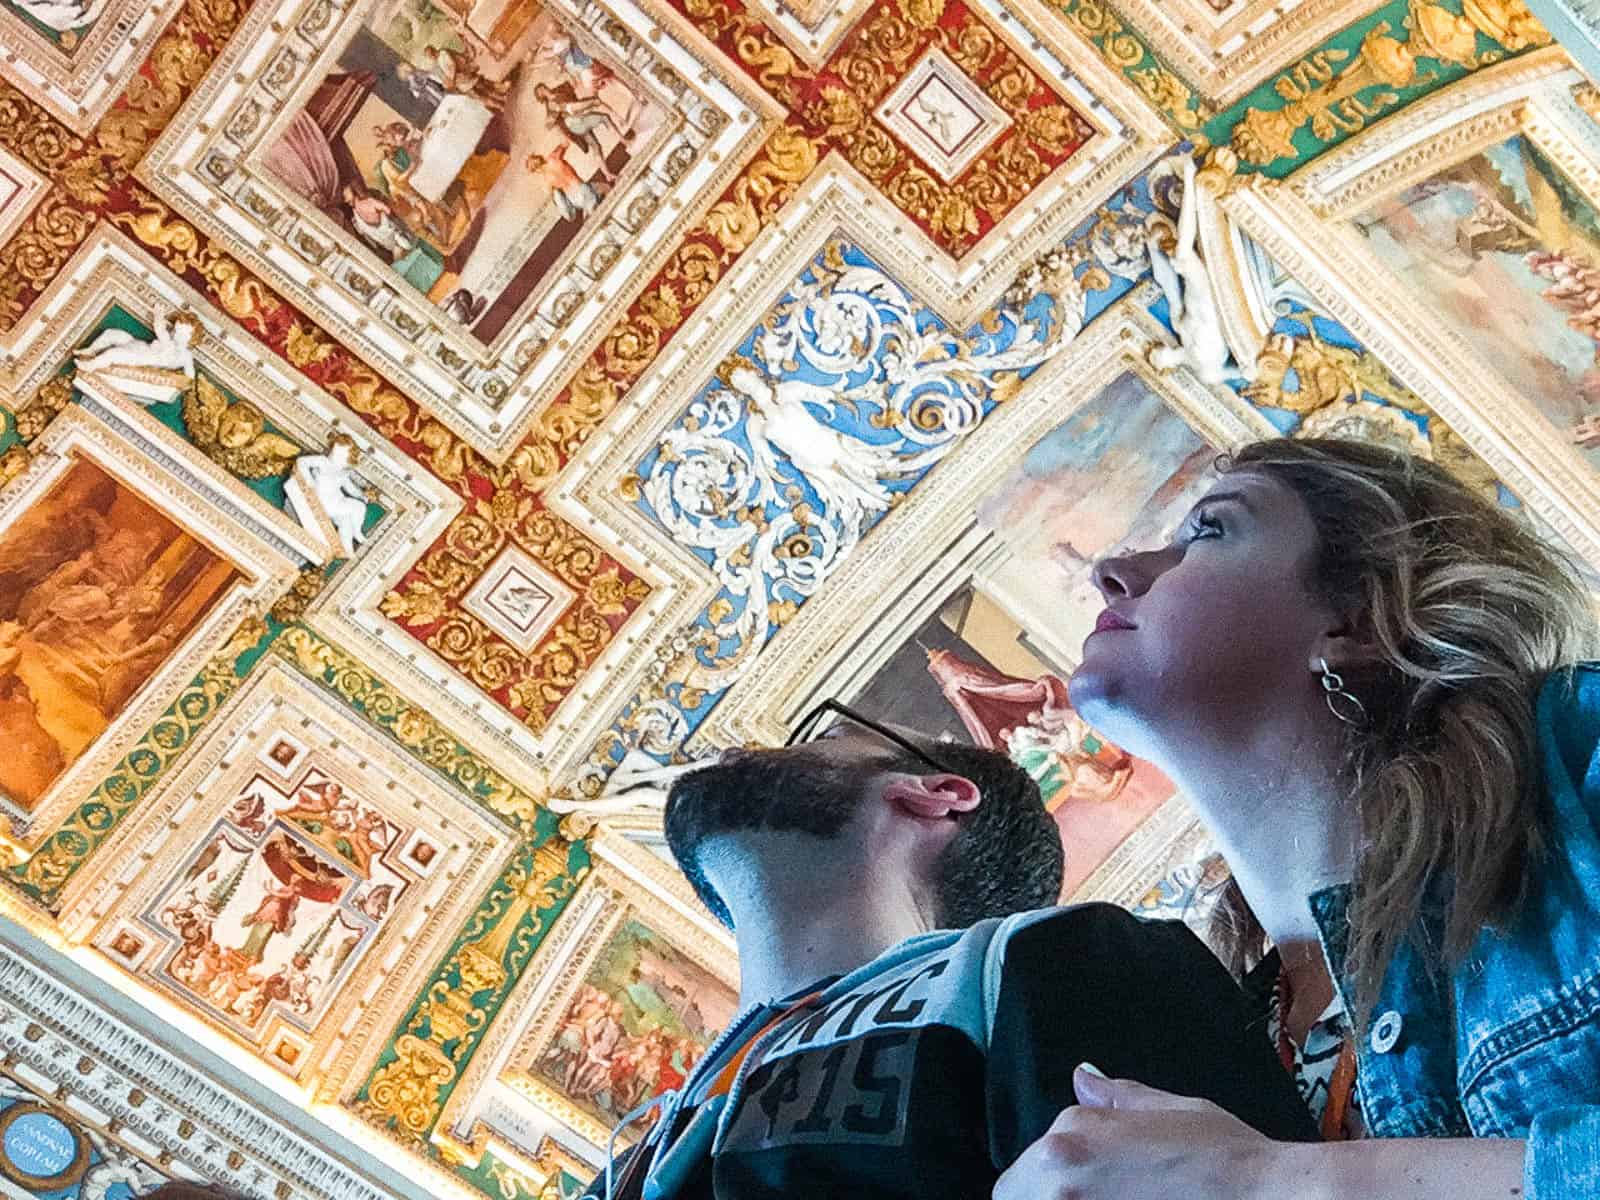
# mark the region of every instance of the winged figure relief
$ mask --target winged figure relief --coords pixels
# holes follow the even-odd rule
[[[183,397],[182,414],[191,439],[203,453],[232,473],[246,480],[259,480],[283,475],[289,471],[303,450],[288,438],[266,429],[265,417],[256,406],[246,401],[231,401],[219,387],[202,373],[197,373],[193,385]]]

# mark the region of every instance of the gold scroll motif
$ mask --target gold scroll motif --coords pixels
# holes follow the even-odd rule
[[[1388,21],[1375,25],[1364,37],[1352,62],[1347,51],[1331,47],[1316,51],[1279,76],[1272,87],[1289,104],[1277,110],[1250,108],[1232,133],[1231,144],[1243,164],[1259,167],[1300,155],[1292,139],[1307,124],[1314,138],[1324,142],[1356,132],[1400,103],[1399,90],[1426,81],[1428,74],[1418,68],[1418,58],[1434,59],[1449,65],[1477,69],[1499,60],[1505,53],[1548,44],[1552,39],[1520,0],[1467,0],[1460,15],[1442,6],[1413,0],[1400,37]],[[1504,49],[1480,53],[1476,43],[1480,32]]]
[[[396,1058],[375,1072],[359,1110],[370,1121],[393,1129],[405,1140],[422,1140],[438,1118],[446,1092],[489,1020],[487,1010],[514,980],[506,962],[514,947],[532,953],[529,939],[543,930],[537,917],[531,930],[523,928],[531,915],[570,896],[586,870],[567,875],[569,843],[557,839],[534,849],[532,870],[515,866],[507,879],[512,889],[511,899],[498,914],[490,914],[495,898],[474,918],[473,927],[490,921],[487,931],[460,944],[393,1045]]]

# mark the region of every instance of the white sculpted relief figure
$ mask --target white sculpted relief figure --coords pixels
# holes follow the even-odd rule
[[[642,810],[663,811],[673,782],[683,775],[716,762],[716,755],[684,763],[664,764],[641,750],[629,749],[607,779],[594,799],[550,797],[546,805],[557,814],[582,813],[595,818]]]
[[[325,544],[330,554],[340,549],[348,558],[365,539],[364,527],[371,490],[353,469],[359,453],[353,439],[341,433],[333,438],[326,454],[305,454],[296,459],[294,470],[285,483],[285,493],[293,513],[305,529]]]
[[[10,0],[16,8],[48,28],[63,34],[74,32],[94,23],[102,15],[108,0]]]
[[[119,328],[106,329],[74,357],[76,373],[94,375],[140,404],[176,401],[192,385],[196,372],[193,344],[200,330],[199,322],[191,314],[162,315],[155,321],[153,337],[147,341]]]
[[[891,494],[882,481],[908,473],[903,460],[890,445],[873,445],[824,424],[809,410],[812,404],[830,415],[836,410],[833,391],[798,380],[769,380],[762,372],[742,362],[727,372],[727,384],[749,404],[745,429],[763,485],[763,500],[778,501],[778,456],[780,452],[811,485],[828,512],[850,528],[859,529],[866,515],[887,511]]]
[[[119,1184],[125,1185],[131,1196],[137,1197],[167,1181],[167,1177],[135,1155],[88,1126],[82,1126],[83,1131],[100,1155],[101,1161],[87,1170],[79,1184],[78,1193],[79,1200],[106,1200],[113,1188]]]
[[[1179,345],[1154,348],[1149,357],[1152,364],[1163,371],[1186,365],[1206,384],[1220,384],[1232,377],[1253,378],[1254,360],[1230,366],[1231,353],[1217,304],[1211,272],[1198,250],[1200,206],[1214,202],[1197,181],[1194,160],[1186,155],[1182,157],[1183,192],[1175,244],[1168,250],[1164,230],[1152,231],[1146,238],[1153,275],[1167,299],[1171,323]]]

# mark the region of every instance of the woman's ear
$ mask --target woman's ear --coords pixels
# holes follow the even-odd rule
[[[1314,643],[1308,667],[1320,675],[1324,660],[1335,673],[1354,672],[1381,666],[1385,656],[1373,629],[1370,614],[1362,610],[1341,614],[1336,617]]]
[[[981,794],[976,784],[962,776],[953,774],[895,775],[884,785],[883,799],[908,815],[928,820],[944,820],[975,810],[981,802]]]

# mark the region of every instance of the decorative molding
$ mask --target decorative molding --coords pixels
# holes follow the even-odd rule
[[[1285,270],[1308,289],[1325,312],[1341,324],[1435,412],[1493,469],[1501,481],[1592,565],[1600,564],[1600,477],[1550,423],[1536,413],[1500,379],[1489,357],[1435,320],[1403,291],[1345,223],[1326,220],[1292,188],[1241,189],[1222,201],[1225,212]]]
[[[290,1128],[114,1015],[94,1000],[77,993],[6,942],[6,931],[0,928],[0,1052],[9,1070],[73,1104],[75,1112],[104,1127],[115,1123],[121,1137],[177,1175],[213,1181],[262,1200],[394,1200],[337,1152],[305,1135],[310,1122]]]
[[[1400,113],[1365,130],[1296,173],[1289,185],[1325,218],[1347,218],[1382,197],[1402,191],[1439,168],[1464,159],[1517,131],[1523,123],[1567,95],[1579,77],[1559,48],[1547,48],[1485,70],[1406,108]],[[1562,165],[1578,175],[1600,171],[1596,164],[1574,153],[1565,155]],[[1540,128],[1553,129],[1551,115],[1540,119]]]
[[[675,247],[666,231],[704,211],[759,149],[782,113],[756,86],[705,50],[672,12],[649,0],[555,0],[549,11],[605,46],[613,65],[667,115],[658,137],[637,151],[626,177],[582,235],[538,286],[538,302],[527,305],[488,346],[391,273],[377,257],[266,170],[262,158],[361,26],[366,6],[337,10],[310,2],[291,20],[270,4],[255,8],[180,118],[169,125],[136,170],[142,181],[194,226],[228,242],[252,271],[419,401],[467,443],[494,460],[507,457]],[[649,212],[630,227],[628,212]]]
[[[701,905],[680,873],[655,855],[613,833],[601,832],[591,841],[594,869],[572,898],[561,932],[541,946],[443,1111],[433,1138],[467,1161],[475,1161],[487,1147],[490,1131],[478,1118],[497,1086],[511,1089],[580,1134],[591,1146],[603,1147],[610,1132],[585,1111],[517,1064],[548,1044],[581,982],[610,936],[632,913],[669,938],[672,946],[737,993],[738,971],[732,936]]]

